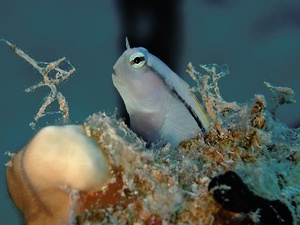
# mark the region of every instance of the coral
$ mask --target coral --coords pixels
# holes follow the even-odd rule
[[[58,102],[60,109],[59,113],[63,114],[64,121],[68,121],[69,117],[69,109],[68,104],[65,98],[61,92],[57,91],[57,85],[70,77],[76,70],[64,57],[56,61],[50,63],[42,62],[38,62],[32,58],[27,54],[17,47],[8,41],[4,39],[0,39],[0,41],[6,44],[19,56],[25,60],[30,64],[43,76],[43,80],[37,84],[25,89],[25,92],[32,92],[41,87],[45,86],[49,87],[51,91],[44,101],[37,114],[34,118],[36,122],[32,122],[30,125],[34,130],[35,126],[39,119],[48,114],[52,114],[55,112],[50,112],[46,113],[47,107],[51,105],[54,101]],[[59,65],[65,61],[69,65],[70,69],[65,71],[65,70],[59,68]]]
[[[74,204],[80,209],[68,224],[197,224],[226,224],[229,220],[234,224],[260,224],[259,217],[253,211],[246,221],[236,218],[245,218],[243,212],[229,212],[219,204],[208,190],[209,184],[214,177],[229,171],[235,171],[254,196],[258,196],[275,204],[279,201],[286,206],[291,213],[295,224],[300,222],[300,182],[298,178],[299,170],[300,130],[289,128],[275,118],[266,108],[266,101],[263,95],[255,95],[253,99],[245,103],[227,102],[222,99],[218,86],[219,79],[229,73],[227,67],[219,67],[215,64],[199,66],[204,70],[205,75],[198,73],[190,63],[187,70],[197,85],[191,89],[201,98],[213,122],[209,133],[183,142],[176,148],[172,149],[167,145],[161,148],[154,146],[146,149],[146,143],[128,128],[125,123],[114,115],[108,115],[102,112],[94,114],[87,118],[83,124],[86,135],[93,138],[107,157],[111,170],[110,177],[102,188],[93,192],[84,193],[74,200]]]

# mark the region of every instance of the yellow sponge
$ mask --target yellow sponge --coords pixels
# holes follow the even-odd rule
[[[68,222],[70,215],[70,210],[78,210],[78,206],[74,208],[72,204],[71,193],[85,193],[97,190],[104,186],[109,178],[110,172],[110,168],[108,160],[106,156],[94,140],[86,135],[83,128],[77,125],[66,125],[64,126],[48,126],[39,131],[29,144],[13,157],[11,166],[7,169],[7,176],[8,188],[13,200],[25,217],[27,224],[63,224]]]

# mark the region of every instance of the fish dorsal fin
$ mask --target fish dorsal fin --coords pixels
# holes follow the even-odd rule
[[[126,48],[127,50],[130,49],[130,45],[128,39],[128,37],[126,37]]]

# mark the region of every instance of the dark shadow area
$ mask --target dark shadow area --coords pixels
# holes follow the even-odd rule
[[[148,0],[144,1],[132,0],[117,0],[116,5],[119,16],[119,20],[121,29],[119,37],[120,56],[125,49],[125,39],[127,36],[131,47],[146,47],[150,53],[156,56],[166,63],[170,68],[176,72],[180,58],[182,49],[183,35],[182,29],[183,25],[181,0],[166,0],[162,1],[156,0]],[[129,119],[123,101],[120,96],[118,105],[120,116],[125,119],[125,120],[128,125]]]

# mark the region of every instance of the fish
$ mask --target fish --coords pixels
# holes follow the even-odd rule
[[[130,128],[139,136],[149,144],[155,143],[158,145],[163,145],[169,143],[172,148],[176,147],[180,142],[208,132],[210,127],[210,120],[204,108],[197,97],[191,92],[187,83],[183,80],[162,61],[142,47],[131,48],[127,39],[126,41],[126,49],[116,62],[113,68],[115,73],[112,74],[112,81],[121,96],[123,100],[130,119]]]

